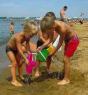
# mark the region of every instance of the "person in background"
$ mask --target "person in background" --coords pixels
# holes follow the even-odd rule
[[[14,22],[12,20],[10,23],[9,29],[10,33],[10,37],[15,33],[14,30]]]
[[[69,7],[65,6],[60,10],[60,20],[64,22],[67,22],[68,19],[66,15],[66,12],[68,8]]]

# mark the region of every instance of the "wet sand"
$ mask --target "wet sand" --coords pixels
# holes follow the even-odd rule
[[[6,55],[5,48],[6,45],[2,45],[1,47],[0,45],[0,73],[6,68],[7,68],[9,63],[8,59]]]

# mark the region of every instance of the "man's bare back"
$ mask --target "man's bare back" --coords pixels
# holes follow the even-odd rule
[[[61,35],[59,36],[64,36],[64,41],[67,41],[71,39],[74,35],[75,34],[73,29],[68,25],[65,23],[61,21],[55,21],[55,27],[56,25],[55,30],[55,31]]]

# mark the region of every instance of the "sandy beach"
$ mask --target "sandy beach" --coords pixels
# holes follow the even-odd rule
[[[42,66],[40,68],[43,73],[43,74],[39,79],[33,80],[33,81],[30,85],[26,84],[23,83],[23,87],[19,88],[17,88],[11,85],[9,81],[6,80],[6,79],[10,74],[10,68],[7,67],[9,63],[9,62],[5,53],[5,45],[1,46],[0,49],[0,74],[1,72],[0,79],[0,86],[1,92],[0,90],[0,95],[51,95],[49,94],[54,95],[88,95],[88,22],[83,23],[85,24],[74,24],[73,28],[76,30],[80,40],[80,42],[79,46],[77,50],[72,58],[71,71],[71,83],[65,86],[58,86],[57,83],[59,80],[56,79],[56,77],[47,78],[45,72],[44,74],[45,68],[45,64],[42,64]],[[63,61],[62,63],[63,57],[63,51],[60,53],[55,54],[58,55],[54,57],[54,61],[52,62],[51,71],[54,72],[60,71],[63,67]],[[58,67],[57,65],[58,63]]]

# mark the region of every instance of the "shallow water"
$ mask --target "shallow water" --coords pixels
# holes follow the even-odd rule
[[[8,67],[9,62],[6,55],[5,50],[5,45],[2,45],[0,48],[0,75],[2,70],[3,71],[6,67]]]
[[[0,45],[1,45],[7,42],[8,39],[10,35],[9,33],[9,29],[10,19],[0,19]],[[24,20],[22,19],[13,19],[14,23],[14,28],[15,30],[13,31],[17,32],[22,31],[23,27],[22,29],[22,24]]]

